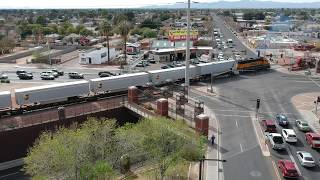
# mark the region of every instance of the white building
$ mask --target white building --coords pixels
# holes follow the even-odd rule
[[[108,49],[106,48],[95,48],[97,49],[84,50],[79,52],[79,63],[82,64],[99,64],[106,63],[108,60]],[[110,51],[110,60],[112,60],[116,57],[117,53],[116,54],[115,48],[110,48],[109,53]]]

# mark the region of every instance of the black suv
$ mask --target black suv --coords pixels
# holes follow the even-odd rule
[[[50,70],[57,73],[58,73],[59,76],[63,76],[64,74],[64,72],[60,70],[54,69]]]
[[[19,79],[24,80],[34,79],[33,78],[33,77],[32,73],[22,73],[22,72],[18,74]]]
[[[98,73],[98,76],[101,77],[106,77],[115,76],[115,74],[108,71],[102,71]]]

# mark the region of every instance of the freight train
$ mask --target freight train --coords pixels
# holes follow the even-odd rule
[[[242,60],[237,62],[237,71],[241,72],[252,71],[260,70],[265,69],[270,69],[270,62],[266,59],[263,57],[256,57],[258,58],[253,58]]]
[[[168,80],[174,82],[183,80],[185,76],[185,67],[178,67],[169,69],[155,70],[109,77],[100,78],[70,82],[49,85],[18,89],[11,93],[8,91],[0,92],[0,115],[13,114],[36,109],[41,109],[71,102],[86,101],[94,99],[103,96],[107,96],[113,93],[126,91],[128,87],[133,86],[143,87],[151,84],[158,86],[168,83]],[[233,73],[237,63],[233,60],[205,63],[197,65],[191,65],[189,71],[190,79],[196,79],[212,75],[213,74]],[[15,104],[17,104],[19,108],[13,108],[11,97],[15,97]]]

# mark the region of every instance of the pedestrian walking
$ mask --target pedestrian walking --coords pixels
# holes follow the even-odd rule
[[[211,139],[211,144],[214,145],[215,138],[214,134],[212,134]]]

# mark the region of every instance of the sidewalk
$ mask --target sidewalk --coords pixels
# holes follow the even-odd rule
[[[304,120],[308,122],[309,126],[311,127],[314,132],[320,133],[320,125],[319,121],[320,115],[320,108],[317,113],[316,115],[315,112],[315,106],[314,102],[319,95],[320,97],[320,93],[319,92],[316,92],[312,93],[307,93],[299,94],[291,98],[292,103],[296,108]]]
[[[214,146],[208,145],[206,154],[206,158],[209,159],[221,159],[221,156],[219,151],[220,145],[220,139],[219,124],[213,112],[206,106],[204,108],[205,114],[209,116],[209,139],[213,133],[215,137],[216,137]],[[223,178],[222,164],[221,162],[213,161],[205,161],[204,166],[204,173],[203,179],[206,180],[222,180]]]

